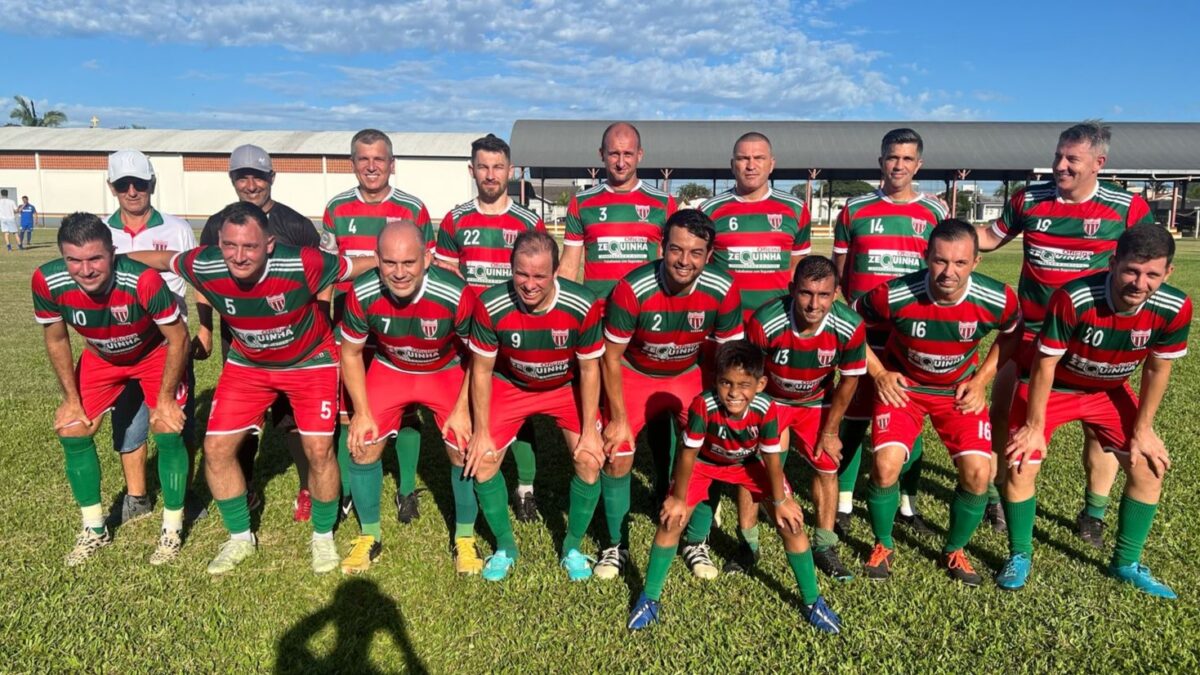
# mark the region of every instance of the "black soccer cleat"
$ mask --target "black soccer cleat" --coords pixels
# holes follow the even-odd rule
[[[1086,542],[1096,549],[1100,549],[1104,548],[1104,531],[1106,527],[1106,523],[1101,519],[1089,515],[1085,510],[1081,510],[1077,516],[1075,533],[1077,537]]]
[[[419,517],[419,502],[416,491],[403,496],[396,492],[394,500],[397,510],[397,517],[399,522],[403,524],[408,524]]]
[[[898,513],[895,522],[905,527],[913,534],[924,537],[931,537],[936,535],[936,532],[927,524],[919,513],[915,513],[909,517]]]
[[[752,550],[748,543],[743,541],[739,545],[738,549],[734,556],[726,561],[722,569],[723,572],[729,574],[749,574],[755,566],[759,557],[759,552]]]
[[[539,519],[538,506],[537,501],[533,492],[528,492],[523,498],[515,489],[512,495],[512,502],[514,515],[517,521],[526,523],[535,522]]]
[[[844,582],[852,579],[853,575],[841,560],[835,546],[821,551],[813,550],[813,557],[815,566],[825,574],[835,579],[835,580]]]

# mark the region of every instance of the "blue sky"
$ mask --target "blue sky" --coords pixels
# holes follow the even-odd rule
[[[802,2],[738,0],[676,0],[667,3],[594,1],[587,3],[418,0],[391,5],[371,2],[214,2],[51,0],[29,3],[0,0],[0,44],[9,65],[4,97],[20,94],[68,114],[71,126],[85,126],[94,114],[105,127],[136,124],[153,128],[350,129],[373,126],[400,131],[493,131],[506,137],[517,118],[981,120],[1072,120],[1095,116],[1114,121],[1198,121],[1200,112],[1194,31],[1200,20],[1200,3],[1114,2],[905,3],[843,0]]]

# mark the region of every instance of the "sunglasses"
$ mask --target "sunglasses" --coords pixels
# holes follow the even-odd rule
[[[148,190],[150,185],[150,181],[138,178],[126,177],[113,182],[112,184],[116,191],[120,193],[124,193],[128,191],[131,184],[137,192],[144,192]]]

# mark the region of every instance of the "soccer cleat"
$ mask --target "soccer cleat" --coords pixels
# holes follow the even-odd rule
[[[818,596],[817,600],[810,605],[803,605],[801,610],[804,617],[813,627],[822,632],[832,634],[840,634],[841,626],[840,617],[829,607],[822,596]]]
[[[164,564],[175,560],[179,555],[182,545],[181,533],[176,530],[172,530],[162,529],[155,551],[151,555],[149,559],[149,564],[156,566]]]
[[[994,531],[1000,533],[1007,533],[1007,521],[1001,504],[997,503],[995,504],[988,504],[985,510],[984,518],[984,522],[991,526]]]
[[[1107,570],[1109,575],[1117,580],[1131,585],[1138,590],[1152,596],[1164,599],[1173,600],[1177,599],[1176,593],[1167,585],[1153,576],[1148,566],[1135,562],[1125,566],[1119,566],[1110,565]]]
[[[207,566],[207,572],[214,575],[223,574],[231,571],[240,563],[251,555],[255,553],[256,547],[253,541],[231,538],[222,544],[217,554]]]
[[[339,522],[348,519],[353,509],[353,503],[352,496],[347,494],[341,497],[339,509]]]
[[[627,625],[628,630],[641,630],[659,622],[659,615],[660,605],[659,601],[651,599],[643,592],[638,598],[630,614]]]
[[[964,584],[969,587],[978,587],[982,581],[980,575],[975,572],[963,549],[959,549],[942,556],[941,565],[946,569],[949,577]]]
[[[397,517],[399,522],[403,524],[408,524],[419,517],[419,500],[415,491],[407,495],[402,496],[397,492],[394,499],[397,510]]]
[[[514,515],[517,521],[522,522],[535,522],[539,519],[537,502],[533,492],[530,492],[523,496],[520,495],[517,490],[513,490],[512,499]]]
[[[370,535],[361,535],[353,540],[351,551],[340,563],[342,574],[356,574],[365,572],[380,558],[382,551],[382,543]],[[314,549],[314,571],[316,571],[316,553]]]
[[[483,561],[480,557],[474,537],[460,537],[455,539],[452,548],[452,554],[454,559],[455,569],[458,574],[471,575],[479,574],[483,567]]]
[[[100,534],[88,527],[84,527],[77,536],[74,547],[65,557],[66,566],[73,567],[81,564],[94,555],[101,548],[110,544],[113,540],[106,526]]]
[[[509,557],[505,551],[501,550],[485,559],[483,568],[481,574],[482,578],[489,581],[502,581],[507,577],[511,569],[515,564],[515,560]]]
[[[154,506],[154,500],[148,496],[133,496],[125,493],[122,502],[119,524],[125,524],[137,521],[152,514]]]
[[[827,549],[813,551],[813,557],[815,566],[825,574],[839,581],[845,582],[853,579],[853,575],[841,560],[837,552],[836,548],[832,547]]]
[[[293,520],[296,522],[306,522],[311,519],[312,503],[310,490],[300,488],[293,503]]]
[[[850,529],[852,517],[852,513],[844,513],[840,511],[836,513],[834,531],[841,537],[847,537]]]
[[[1104,548],[1104,531],[1106,527],[1106,523],[1101,519],[1089,515],[1085,510],[1081,510],[1077,516],[1075,532],[1076,536],[1089,544],[1093,547],[1099,549]]]
[[[1004,566],[995,577],[996,584],[1000,589],[1008,591],[1016,591],[1025,587],[1031,568],[1031,557],[1025,553],[1015,553],[1009,557]]]
[[[915,513],[911,516],[907,516],[897,513],[896,522],[908,528],[913,534],[920,536],[928,537],[936,535],[936,532],[927,524],[919,513]]]
[[[629,549],[618,546],[613,546],[603,549],[600,553],[596,564],[593,569],[594,576],[603,580],[613,579],[621,575],[629,561]]]
[[[707,580],[716,578],[719,573],[710,556],[710,548],[706,540],[696,544],[685,544],[682,549],[681,554],[689,570],[698,578]]]
[[[748,543],[743,541],[739,543],[738,549],[734,556],[726,561],[722,569],[723,572],[729,574],[749,574],[755,566],[759,557],[759,553],[751,548]]]
[[[570,549],[562,558],[559,565],[566,570],[570,581],[582,581],[586,580],[592,576],[592,564],[596,560],[584,555],[575,549]]]
[[[312,558],[311,562],[313,572],[317,574],[323,574],[337,569],[340,563],[340,557],[337,551],[336,544],[332,537],[315,537],[311,539],[310,549]]]
[[[891,574],[891,568],[894,561],[895,553],[893,549],[890,549],[880,543],[876,543],[864,568],[866,578],[874,580],[886,580],[890,578]]]

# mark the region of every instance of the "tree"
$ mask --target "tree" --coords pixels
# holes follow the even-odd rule
[[[1027,185],[1027,183],[1023,181],[1012,181],[1009,185],[1008,195],[1010,196]],[[998,197],[1005,197],[1005,186],[1002,181],[993,192],[993,196]]]
[[[871,192],[876,188],[866,181],[854,180],[833,180],[826,182],[829,188],[825,188],[823,196],[828,197],[831,193],[833,198],[841,198],[854,197]],[[822,190],[822,183],[813,183],[813,189],[814,195]],[[793,194],[801,195],[794,190],[799,189],[803,191],[805,185],[801,183],[793,188]]]
[[[571,198],[575,195],[576,191],[574,187],[569,187],[569,188],[562,190],[555,198],[553,203],[558,206],[566,208],[569,205]]]
[[[706,199],[712,196],[710,189],[701,184],[693,182],[689,182],[680,186],[677,193],[680,202],[685,203],[689,203],[695,200],[699,200]]]
[[[46,111],[42,116],[38,116],[34,102],[21,96],[17,95],[13,97],[16,102],[16,107],[10,111],[10,118],[17,121],[19,126],[43,127],[58,127],[66,123],[67,117],[65,113],[55,110]]]
[[[959,191],[957,194],[957,198],[955,214],[956,218],[970,222],[974,217],[974,209],[975,197],[971,192]],[[950,203],[950,196],[948,192],[943,192],[939,196],[948,206]]]

